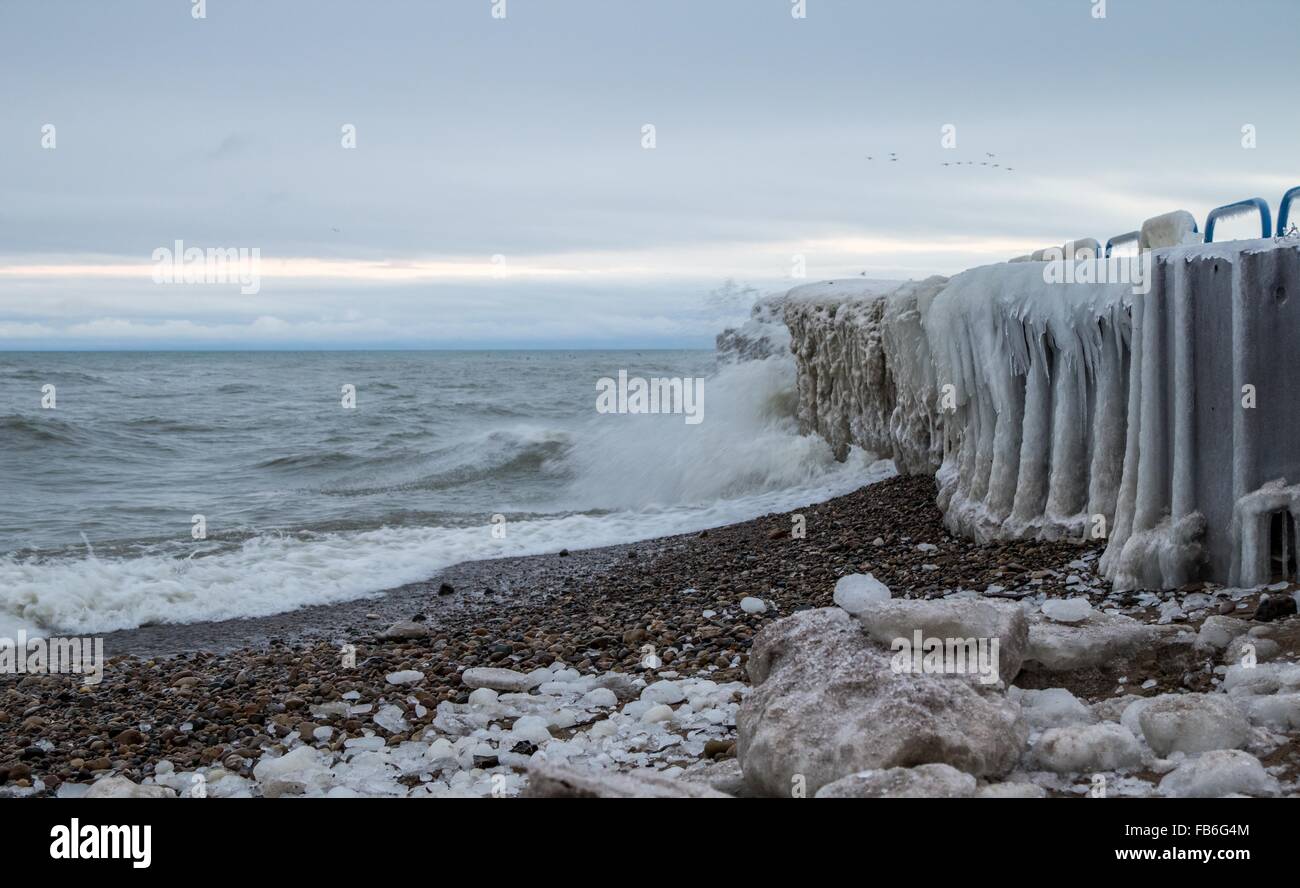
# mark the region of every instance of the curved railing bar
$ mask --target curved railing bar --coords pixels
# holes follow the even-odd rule
[[[1280,237],[1286,233],[1290,207],[1292,200],[1300,196],[1300,186],[1296,186],[1288,190],[1283,196],[1280,202],[1276,232]]]
[[[1272,234],[1272,227],[1271,212],[1268,204],[1264,199],[1256,197],[1239,201],[1216,208],[1209,213],[1206,222],[1205,243],[1212,243],[1216,220],[1222,217],[1235,214],[1242,209],[1252,207],[1259,211],[1262,231],[1261,238],[1269,238]]]

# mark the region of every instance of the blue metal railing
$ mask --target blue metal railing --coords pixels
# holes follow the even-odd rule
[[[1250,198],[1215,208],[1208,214],[1205,225],[1204,243],[1213,243],[1216,223],[1220,219],[1237,215],[1246,210],[1254,209],[1259,213],[1261,229],[1261,237],[1266,239],[1273,236],[1275,230],[1278,237],[1285,236],[1290,218],[1291,205],[1294,201],[1300,207],[1300,186],[1295,186],[1284,193],[1279,204],[1276,230],[1273,227],[1270,206],[1263,198]],[[1103,257],[1109,258],[1116,247],[1132,242],[1141,243],[1141,231],[1132,231],[1112,237],[1105,242]],[[1193,218],[1192,231],[1197,232],[1196,220]]]
[[[1296,186],[1287,191],[1283,196],[1280,202],[1276,232],[1278,236],[1284,236],[1287,232],[1287,225],[1289,218],[1290,206],[1294,198],[1300,196],[1300,186]]]
[[[1256,197],[1243,200],[1219,207],[1211,211],[1207,217],[1206,224],[1205,243],[1212,243],[1216,220],[1223,217],[1235,215],[1244,209],[1254,207],[1259,211],[1262,232],[1261,237],[1268,238],[1272,236],[1272,227],[1271,212],[1268,204],[1264,199]]]

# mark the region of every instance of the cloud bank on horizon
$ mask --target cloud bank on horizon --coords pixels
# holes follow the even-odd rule
[[[1195,212],[1256,193],[1272,200],[1295,183],[1300,130],[1287,77],[1261,76],[1256,55],[1300,28],[1300,8],[1293,1],[1109,0],[1098,18],[1098,0],[1012,0],[864,3],[847,0],[665,0],[650,5],[528,0],[281,4],[234,0],[162,4],[93,4],[12,0],[0,6],[0,195],[0,348],[705,346],[747,306],[711,296],[728,278],[762,293],[829,277],[909,278],[956,271],[1079,237],[1107,238],[1171,208]],[[261,260],[256,293],[226,283],[156,284],[156,252],[177,242],[203,249],[257,249]],[[1174,60],[1205,59],[1202,71]]]

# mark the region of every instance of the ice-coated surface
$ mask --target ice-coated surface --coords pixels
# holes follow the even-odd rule
[[[976,779],[946,764],[926,764],[911,768],[900,767],[882,770],[869,770],[849,775],[822,787],[815,794],[815,798],[967,798],[975,795]]]
[[[1102,722],[1094,725],[1078,725],[1060,728],[1052,728],[1044,732],[1033,749],[1032,756],[1034,763],[1044,770],[1060,773],[1111,771],[1139,767],[1142,762],[1142,750],[1137,738],[1127,728],[1113,722]]]
[[[974,776],[1005,774],[1019,757],[1026,736],[1018,708],[1003,695],[958,676],[894,672],[887,649],[870,639],[856,622],[838,607],[799,612],[766,626],[753,641],[748,668],[754,686],[737,715],[737,752],[748,784],[760,793],[786,797],[801,780],[810,795],[832,781],[863,771],[943,762]]]
[[[1152,700],[1140,710],[1137,718],[1147,742],[1158,756],[1167,756],[1174,752],[1191,753],[1237,748],[1244,745],[1249,736],[1250,725],[1245,715],[1232,699],[1221,693],[1194,693],[1190,694],[1163,695]]]
[[[849,574],[838,579],[833,592],[833,602],[850,614],[856,615],[868,610],[874,603],[891,600],[891,593],[888,586],[878,580],[871,573],[865,574]]]
[[[852,444],[893,459],[901,473],[936,473],[940,506],[949,529],[980,540],[1014,537],[1108,541],[1100,570],[1117,590],[1184,586],[1205,567],[1210,578],[1248,586],[1268,581],[1270,516],[1282,509],[1300,516],[1300,478],[1277,479],[1282,472],[1300,475],[1300,466],[1283,440],[1296,409],[1289,389],[1276,390],[1254,412],[1235,409],[1244,388],[1271,385],[1270,354],[1289,360],[1286,346],[1300,327],[1298,311],[1281,295],[1300,287],[1300,244],[1294,239],[1188,244],[1187,213],[1153,219],[1145,235],[1152,246],[1138,280],[1116,275],[1117,266],[1029,261],[1002,263],[880,292],[851,280],[795,287],[783,308],[798,372],[799,417],[802,429],[822,435],[840,455]]]
[[[1051,620],[1055,622],[1073,624],[1082,622],[1090,617],[1093,609],[1088,599],[1078,597],[1067,599],[1051,599],[1044,601],[1041,607],[1042,613]]]
[[[900,473],[934,473],[942,454],[933,367],[921,321],[925,307],[947,280],[938,276],[919,283],[908,283],[882,293],[878,285],[854,280],[811,284],[792,289],[783,316],[791,335],[791,350],[796,359],[800,429],[824,436],[841,458],[852,444],[881,457],[892,458]]]
[[[1190,798],[1210,798],[1238,794],[1257,796],[1270,796],[1279,793],[1278,781],[1267,773],[1257,758],[1241,750],[1220,750],[1208,752],[1180,765],[1161,780],[1159,790],[1164,796]]]
[[[920,631],[923,644],[925,639],[986,641],[986,650],[992,651],[991,641],[997,639],[997,671],[989,683],[999,681],[1009,684],[1020,671],[1028,643],[1028,623],[1023,610],[1017,604],[988,600],[951,598],[947,599],[893,599],[876,602],[855,616],[869,636],[891,650],[898,650],[893,646],[900,638],[915,646],[915,633]],[[976,673],[975,665],[967,663],[968,674]]]
[[[1044,730],[1055,727],[1096,724],[1098,716],[1066,688],[1054,688],[1039,690],[1024,690],[1014,687],[1008,690],[1009,698],[1020,703],[1027,724],[1034,730]]]
[[[1157,636],[1157,628],[1122,615],[1112,615],[1094,611],[1087,620],[1077,623],[1057,623],[1037,613],[1030,618],[1028,651],[1026,655],[1026,665],[1051,671],[1070,670],[1097,666],[1132,657],[1153,642]]]
[[[461,681],[467,686],[473,688],[488,688],[501,692],[525,692],[537,686],[542,680],[539,676],[527,675],[506,668],[486,667],[477,667],[464,670]]]

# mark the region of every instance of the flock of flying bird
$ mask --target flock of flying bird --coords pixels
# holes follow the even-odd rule
[[[966,165],[971,166],[983,166],[983,167],[1004,169],[1009,172],[1014,171],[1014,168],[1009,166],[1004,167],[999,164],[990,161],[997,156],[993,153],[985,152],[986,156],[990,160],[980,161],[958,161],[942,162],[941,165],[945,167]],[[899,159],[895,152],[890,152],[887,160],[891,162],[897,162]],[[869,155],[865,158],[872,162],[875,158]]]

